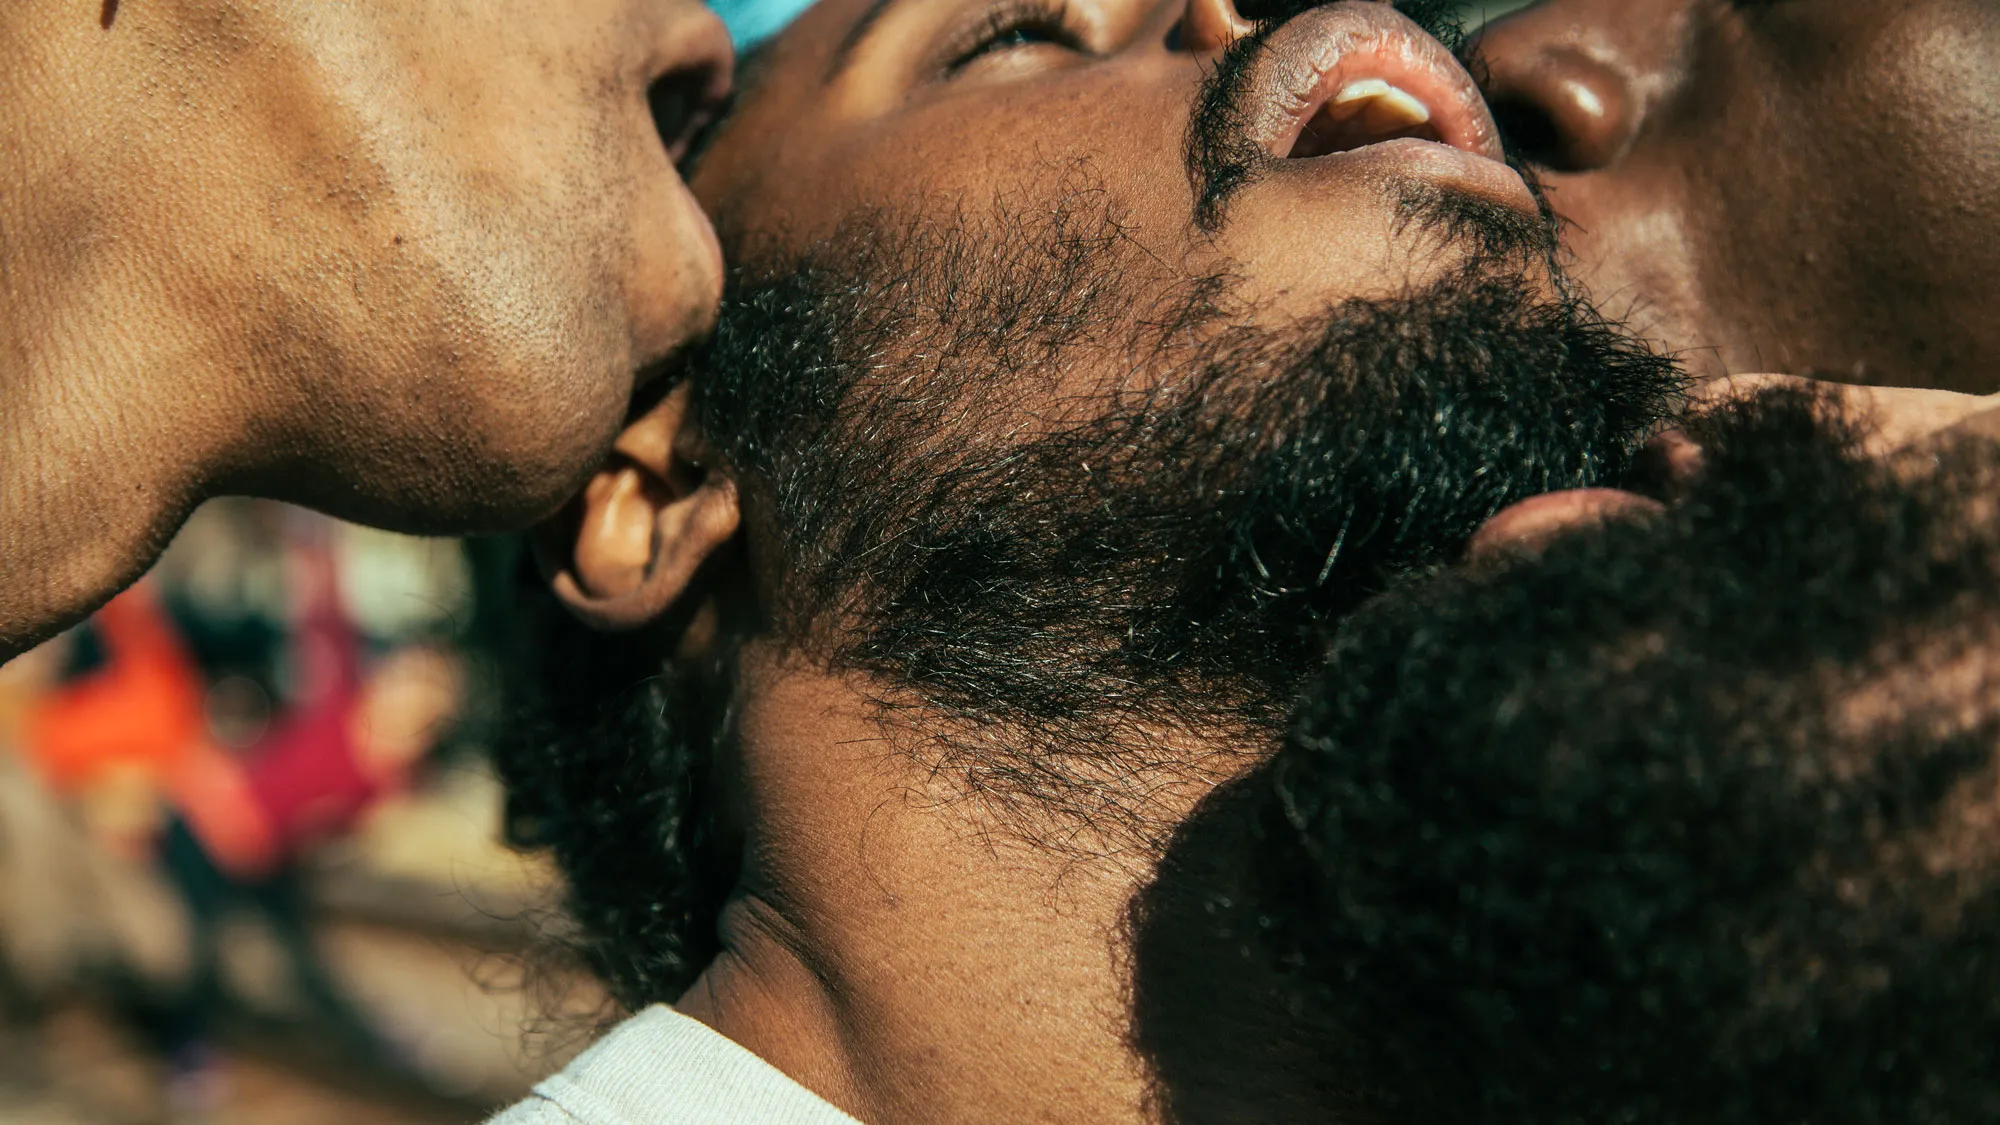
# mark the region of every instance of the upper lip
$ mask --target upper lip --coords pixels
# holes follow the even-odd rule
[[[1274,32],[1266,43],[1253,80],[1253,96],[1248,100],[1250,137],[1278,159],[1293,156],[1309,124],[1315,123],[1343,91],[1356,91],[1356,82],[1383,83],[1422,104],[1429,117],[1420,130],[1431,139],[1488,159],[1505,159],[1497,128],[1472,78],[1444,46],[1384,2],[1347,2],[1315,9],[1296,17]],[[1383,89],[1370,85],[1359,91]]]

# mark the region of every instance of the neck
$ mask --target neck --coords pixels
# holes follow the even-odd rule
[[[199,497],[205,462],[197,409],[205,396],[182,377],[125,370],[106,356],[67,366],[50,363],[52,356],[9,347],[0,350],[20,364],[0,389],[0,662],[4,662],[87,615],[150,567]],[[184,402],[148,401],[148,390],[175,387]]]
[[[1089,1121],[1111,1123],[1148,1121],[1146,1073],[1129,1046],[1125,915],[1133,892],[1151,872],[1151,848],[1055,849],[1026,842],[1021,833],[892,743],[862,691],[836,680],[757,658],[746,653],[741,686],[740,776],[730,779],[747,817],[744,877],[721,922],[723,952],[679,1005],[862,1120],[873,1123]],[[1154,805],[1190,808],[1211,783],[1180,780],[1151,788]]]

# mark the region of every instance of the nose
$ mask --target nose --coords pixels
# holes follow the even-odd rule
[[[1185,50],[1197,54],[1218,51],[1252,32],[1253,26],[1239,11],[1234,0],[1187,0],[1180,25],[1180,43]]]
[[[654,369],[649,365],[706,332],[719,305],[723,266],[715,233],[675,170],[696,140],[724,106],[732,75],[733,53],[726,29],[715,14],[696,0],[565,0],[563,6],[579,24],[596,15],[588,40],[616,52],[617,77],[605,76],[602,89],[630,151],[627,223],[616,245],[633,248],[618,272],[642,380]],[[616,182],[607,178],[604,189],[618,199]]]
[[[694,139],[725,103],[731,82],[734,57],[727,31],[720,18],[704,4],[670,0],[650,3],[641,64],[648,102],[658,132],[675,164],[683,158]]]
[[[1472,50],[1483,64],[1485,93],[1510,149],[1522,157],[1559,171],[1587,171],[1615,164],[1643,129],[1647,115],[1682,66],[1686,0],[1551,0],[1491,24],[1475,39]]]

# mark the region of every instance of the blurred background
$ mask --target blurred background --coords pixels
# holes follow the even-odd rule
[[[0,1125],[472,1125],[569,1059],[605,1013],[601,991],[547,942],[559,878],[541,859],[510,851],[503,838],[504,795],[486,764],[486,745],[507,714],[496,688],[518,548],[512,540],[429,541],[369,531],[268,502],[228,499],[201,508],[149,579],[49,645],[0,667]],[[1526,0],[1476,0],[1464,6],[1474,22],[1524,6]]]
[[[231,500],[201,508],[152,575],[84,625],[0,669],[0,1122],[24,1125],[196,1122],[302,1125],[337,1121],[470,1123],[516,1097],[574,1052],[602,1001],[587,979],[541,948],[555,874],[502,843],[503,795],[485,763],[485,744],[503,714],[495,689],[500,631],[517,560],[511,541],[425,541],[361,529],[268,502]]]

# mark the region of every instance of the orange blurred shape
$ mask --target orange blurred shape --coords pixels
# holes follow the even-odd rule
[[[186,648],[148,586],[142,583],[112,600],[92,620],[107,658],[101,668],[57,689],[28,709],[22,729],[23,749],[56,790],[73,794],[111,775],[137,768],[163,785],[205,733],[201,679]]]

